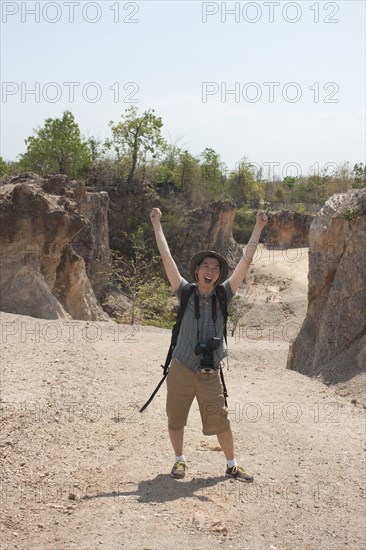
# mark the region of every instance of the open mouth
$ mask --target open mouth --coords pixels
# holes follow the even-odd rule
[[[212,278],[206,277],[204,277],[205,282],[208,284],[210,284],[212,282]]]

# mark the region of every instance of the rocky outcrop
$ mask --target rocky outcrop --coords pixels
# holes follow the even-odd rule
[[[174,239],[169,239],[173,256],[183,276],[190,279],[189,270],[189,262],[192,255],[201,250],[214,250],[222,255],[227,259],[230,269],[234,269],[237,262],[240,258],[242,254],[242,250],[236,242],[233,237],[232,231],[236,208],[234,204],[230,202],[217,201],[211,203],[204,207],[192,210],[185,222]]]
[[[111,257],[109,243],[108,211],[109,201],[108,192],[88,192],[84,195],[79,207],[79,212],[84,218],[86,222],[85,226],[75,237],[72,244],[75,252],[81,256],[85,262],[86,270],[89,279],[94,292],[99,300],[104,294],[111,272]]]
[[[308,375],[320,375],[326,383],[338,383],[349,379],[366,367],[366,211],[366,189],[355,189],[343,194],[337,194],[329,199],[313,221],[309,234],[309,272],[308,311],[302,327],[296,339],[292,344],[288,359],[288,367]]]
[[[65,201],[61,197],[67,198],[71,200],[75,209],[84,219],[84,225],[81,231],[76,234],[72,242],[73,250],[82,257],[85,263],[86,271],[94,292],[98,299],[103,295],[111,269],[111,261],[109,245],[108,211],[109,201],[108,193],[104,191],[93,191],[87,190],[81,181],[69,181],[65,175],[53,175],[42,179],[37,177],[32,181],[42,188],[47,194],[60,196],[59,203],[61,204]]]
[[[234,204],[230,202],[219,201],[210,203],[206,206],[189,211],[187,205],[182,197],[159,198],[153,188],[137,183],[130,185],[124,183],[117,188],[109,187],[108,192],[110,199],[109,219],[110,237],[110,247],[118,250],[123,254],[129,253],[124,248],[126,240],[121,239],[123,232],[129,233],[134,223],[147,224],[146,236],[149,241],[149,245],[156,249],[156,245],[149,219],[149,213],[152,207],[160,207],[163,213],[162,224],[172,254],[183,276],[189,278],[189,260],[195,252],[205,249],[213,249],[225,256],[229,262],[230,268],[234,268],[242,252],[233,237],[232,231],[236,208]]]
[[[109,205],[108,222],[110,238],[110,246],[113,250],[117,250],[123,255],[128,255],[130,246],[126,249],[126,240],[122,235],[129,234],[139,226],[146,224],[150,225],[149,212],[153,206],[159,206],[160,202],[152,187],[148,185],[144,185],[140,182],[136,182],[129,184],[126,182],[122,182],[117,186],[108,186],[107,188],[110,202]]]
[[[71,242],[91,222],[80,214],[87,195],[84,185],[80,182],[69,182],[65,176],[53,176],[41,178],[32,174],[23,174],[0,187],[0,218],[1,228],[0,243],[1,251],[0,274],[0,310],[47,319],[68,318],[88,320],[101,320],[107,318],[97,301],[86,272],[84,260],[74,252]]]
[[[285,248],[296,247],[308,247],[309,243],[308,237],[310,226],[315,216],[308,214],[302,214],[295,212],[286,210],[273,214],[269,214],[268,219],[268,224],[263,233],[263,238],[267,246],[276,246]]]

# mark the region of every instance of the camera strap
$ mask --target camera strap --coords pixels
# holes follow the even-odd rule
[[[217,318],[217,303],[216,294],[212,294],[212,318],[214,323],[215,329],[215,335],[216,333],[216,325],[215,325]],[[220,362],[220,377],[223,388],[224,402],[226,407],[228,406],[227,404],[227,400],[228,394],[224,378],[222,366],[221,361]],[[227,339],[226,320],[225,316],[223,313],[224,317],[224,332],[223,330],[226,347],[227,347]]]
[[[199,341],[199,329],[198,322],[200,318],[200,302],[198,293],[198,289],[196,289],[196,291],[194,295],[194,302],[195,318],[197,321],[197,341]],[[217,309],[217,301],[216,294],[212,294],[211,299],[211,317],[214,323],[215,335],[216,337],[216,331]]]
[[[194,306],[195,318],[197,322],[197,343],[199,342],[200,338],[199,339],[200,333],[199,327],[200,311],[200,300],[198,292],[198,288],[197,288],[194,294]],[[216,335],[216,331],[217,309],[217,304],[216,295],[212,293],[211,300],[211,315],[214,325],[215,337]]]
[[[200,305],[199,301],[198,290],[195,291],[194,297],[195,313],[195,317],[197,321],[197,343],[199,340],[199,327],[198,323],[200,316]],[[215,331],[215,336],[216,334],[217,307],[217,300],[215,292],[211,297],[211,314],[214,325]],[[226,408],[227,406],[227,399],[228,395],[227,388],[225,383],[221,361],[220,362],[220,368],[219,366],[220,373],[220,377],[223,389],[224,401]],[[224,314],[224,336],[226,347],[227,345],[227,340],[226,319]]]

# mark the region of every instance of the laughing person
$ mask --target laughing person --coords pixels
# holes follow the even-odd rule
[[[236,463],[233,438],[219,374],[220,361],[224,355],[223,344],[223,335],[224,321],[221,308],[217,306],[216,315],[212,315],[212,295],[216,293],[215,287],[220,283],[225,290],[228,304],[244,280],[258,245],[261,232],[267,222],[267,215],[262,211],[257,212],[255,226],[248,244],[243,251],[243,256],[228,279],[229,268],[227,261],[219,253],[208,250],[194,254],[190,262],[190,272],[198,287],[191,295],[184,313],[167,380],[167,395],[166,408],[169,434],[175,455],[175,462],[171,474],[174,478],[184,479],[186,470],[186,461],[183,451],[184,430],[191,405],[195,396],[199,405],[204,435],[216,435],[219,443],[226,457],[226,475],[247,482],[253,482],[253,477],[245,472],[244,468]],[[172,256],[161,225],[161,211],[157,208],[153,208],[150,214],[150,219],[153,226],[157,245],[168,280],[180,301],[182,290],[188,283],[181,275]],[[209,342],[218,342],[212,354],[213,360],[209,368],[203,368],[197,349],[205,350]]]

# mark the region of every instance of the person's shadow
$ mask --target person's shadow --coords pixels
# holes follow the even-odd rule
[[[137,496],[138,502],[145,503],[149,503],[153,502],[160,503],[177,500],[181,498],[192,497],[204,502],[212,500],[208,497],[214,490],[211,488],[229,478],[224,475],[207,478],[194,478],[189,481],[185,480],[176,480],[167,474],[159,474],[153,479],[140,481],[137,485],[133,482],[122,482],[117,485],[116,489],[110,492],[96,492],[96,494],[85,495],[80,498],[83,500],[89,500],[103,498],[119,498]],[[127,490],[130,485],[136,486],[131,490]]]

